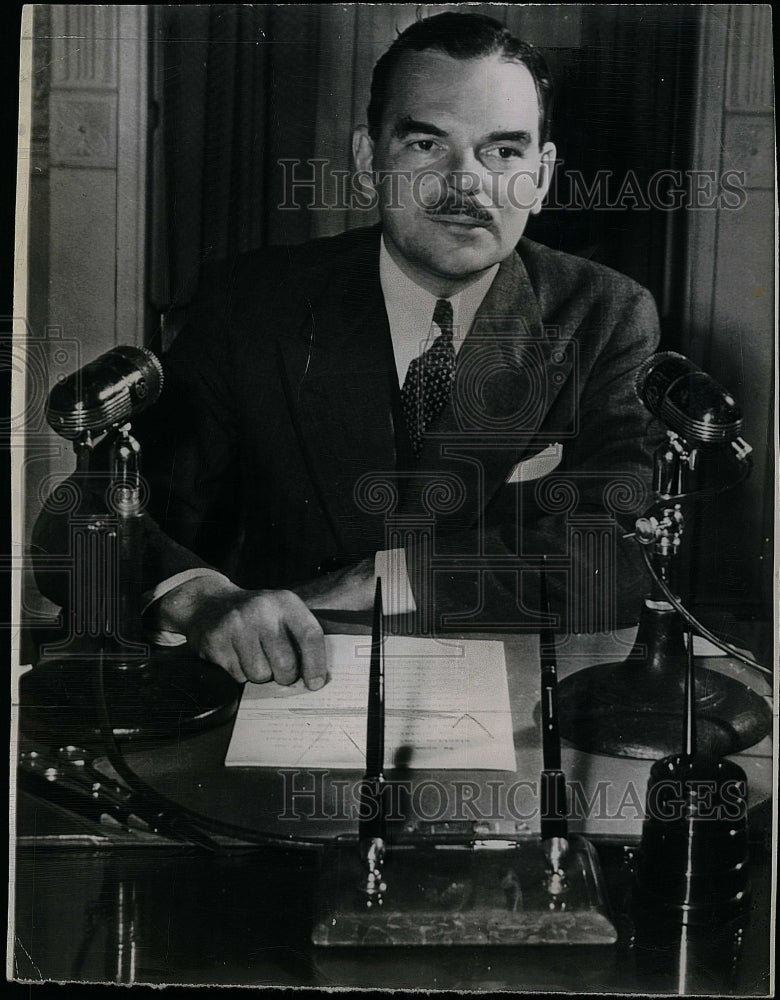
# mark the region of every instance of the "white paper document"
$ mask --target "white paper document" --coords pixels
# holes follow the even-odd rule
[[[391,637],[385,637],[385,768],[516,770],[515,751],[503,643],[496,641]],[[328,635],[326,641],[329,682],[319,691],[308,691],[300,680],[288,688],[272,682],[245,686],[225,762],[228,766],[253,766],[336,768],[362,770],[365,766],[366,722],[371,641],[369,636]]]

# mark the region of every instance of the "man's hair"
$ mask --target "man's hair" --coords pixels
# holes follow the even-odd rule
[[[534,81],[538,99],[540,143],[546,142],[550,138],[553,91],[553,85],[549,70],[541,53],[530,44],[518,39],[496,20],[480,14],[445,12],[416,22],[400,34],[375,65],[372,78],[370,97],[367,113],[369,134],[374,141],[378,140],[393,74],[404,52],[432,50],[444,53],[456,59],[469,59],[498,55],[503,61],[520,63],[528,69]]]

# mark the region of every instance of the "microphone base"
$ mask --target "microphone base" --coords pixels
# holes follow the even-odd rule
[[[676,611],[644,607],[634,647],[625,661],[601,664],[578,671],[559,682],[560,736],[583,751],[611,756],[652,760],[679,753],[683,744],[684,722],[684,684],[687,660],[681,619]],[[713,670],[696,667],[695,678],[696,752],[713,758],[736,753],[756,744],[772,730],[772,712],[764,699],[744,683]]]
[[[115,737],[130,740],[167,739],[194,733],[228,722],[236,712],[242,688],[222,669],[178,649],[158,651],[147,661],[127,667],[105,662],[103,668],[103,684],[107,713]],[[28,734],[47,741],[90,742],[100,739],[100,727],[96,701],[98,658],[92,654],[79,659],[45,660],[20,678],[21,726]]]

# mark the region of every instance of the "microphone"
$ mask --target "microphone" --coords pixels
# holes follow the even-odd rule
[[[110,427],[125,423],[154,404],[160,396],[164,378],[162,365],[154,353],[144,347],[120,346],[107,352],[58,383],[50,392],[46,415],[47,422],[56,433],[69,440],[75,440],[86,432],[102,432]]]
[[[720,444],[739,440],[743,422],[742,413],[733,396],[723,387],[686,357],[674,352],[660,352],[645,360],[637,371],[634,385],[638,397],[648,410],[665,423],[670,429],[686,439],[702,444]]]

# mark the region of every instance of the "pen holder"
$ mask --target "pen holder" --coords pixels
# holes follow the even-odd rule
[[[324,854],[315,905],[317,915],[312,933],[313,944],[321,947],[555,945],[613,945],[617,939],[597,854],[590,842],[572,834],[559,881],[551,885],[546,858],[538,841],[481,840],[463,844],[436,837],[429,843],[393,844],[384,872],[387,884],[382,906],[366,907],[365,868],[353,844],[338,845]]]
[[[664,758],[656,762],[651,769],[647,792],[646,814],[635,882],[634,903],[644,915],[693,926],[722,924],[742,913],[749,899],[747,804],[747,780],[743,769],[731,761],[693,758],[678,755]]]

